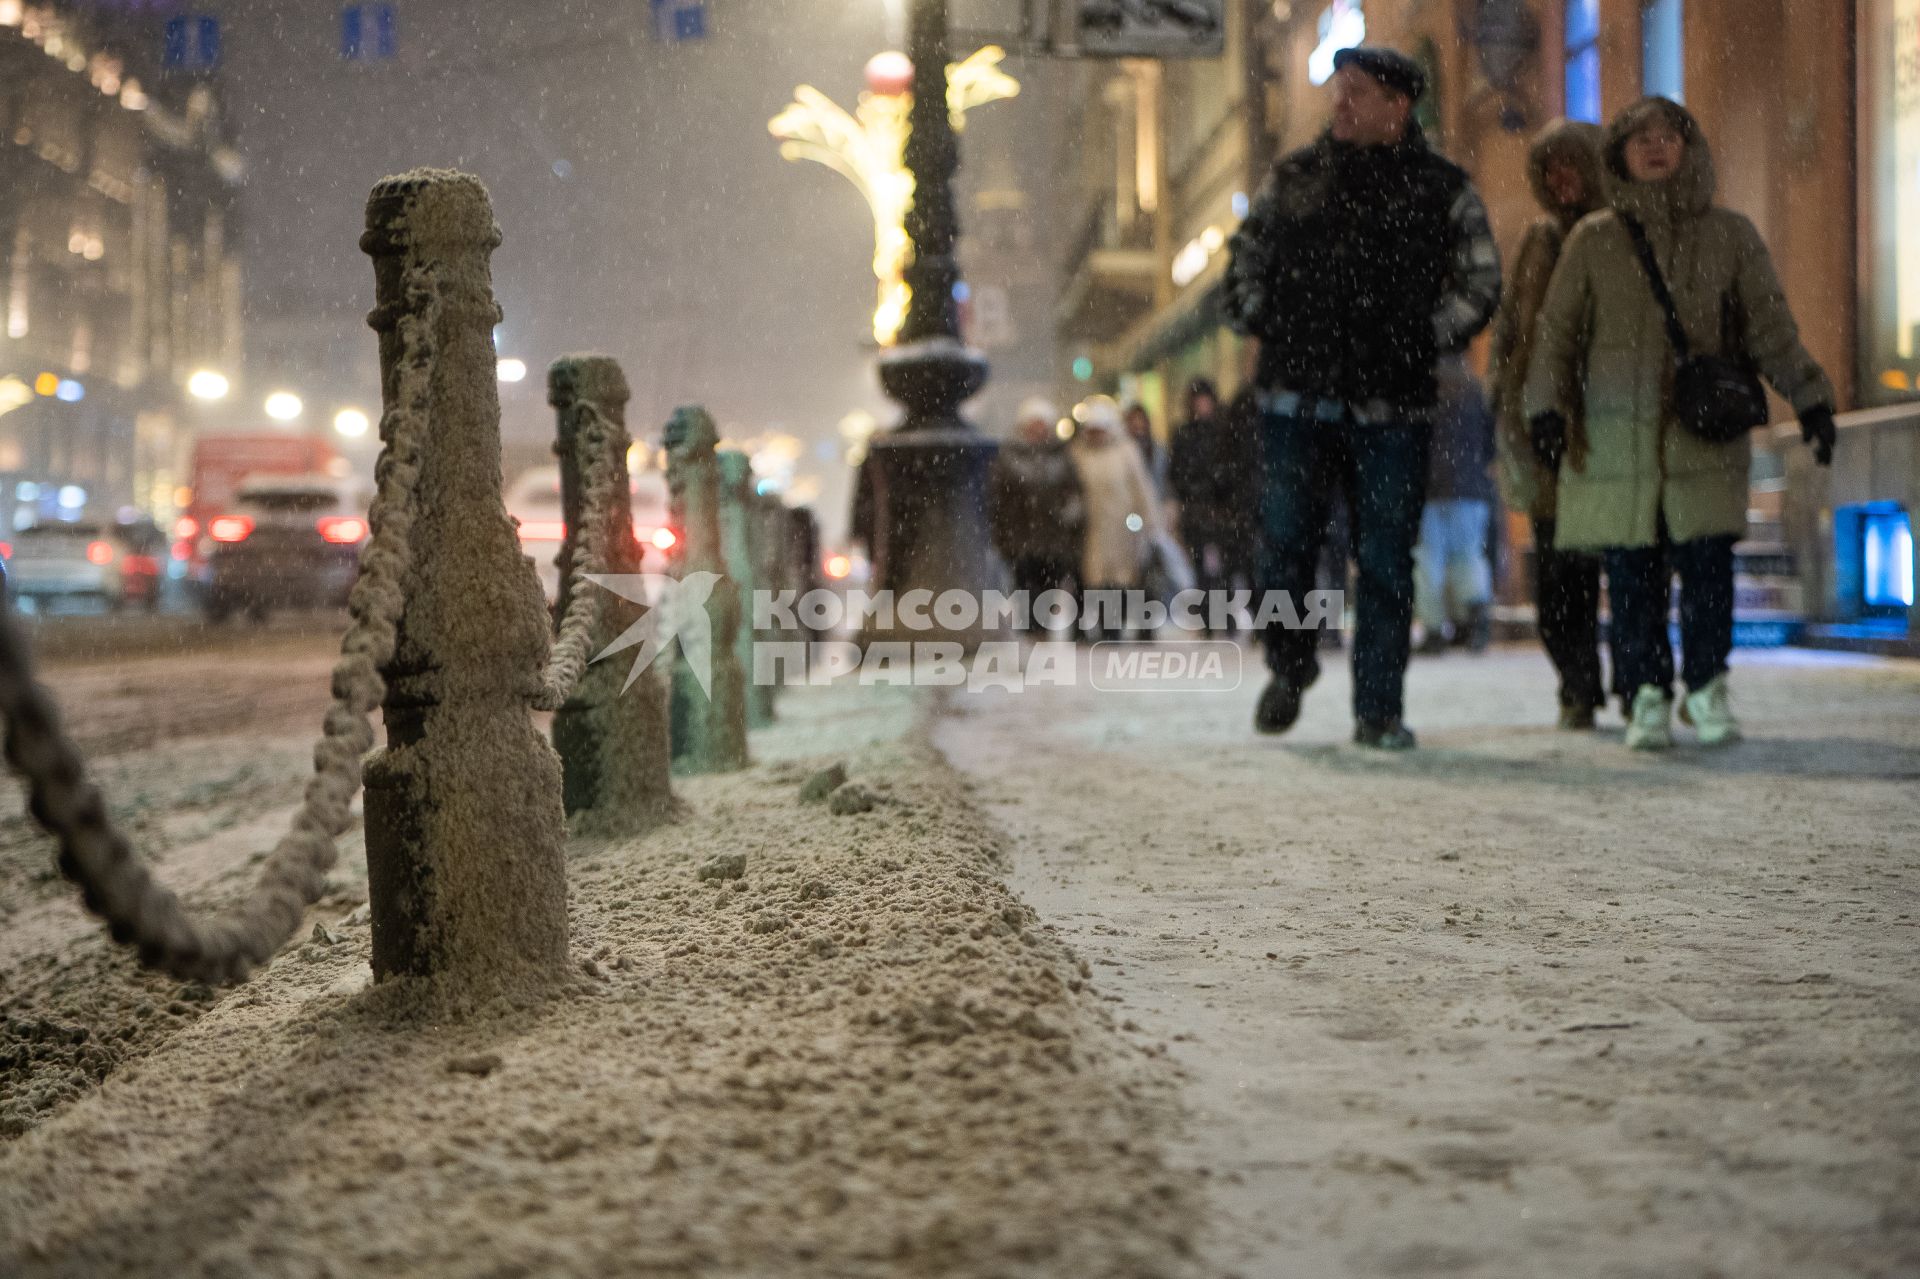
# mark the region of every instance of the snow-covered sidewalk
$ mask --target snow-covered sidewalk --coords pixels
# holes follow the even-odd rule
[[[1182,1067],[1191,1124],[1181,1159],[1206,1170],[1226,1229],[1213,1256],[1249,1276],[1788,1276],[1920,1274],[1920,666],[1790,652],[1736,655],[1734,698],[1752,741],[1712,754],[1687,744],[1661,759],[1628,754],[1617,726],[1581,736],[1554,731],[1551,674],[1534,649],[1417,662],[1408,706],[1422,749],[1394,757],[1350,747],[1345,664],[1336,653],[1290,737],[1257,739],[1249,719],[1263,673],[1254,654],[1238,689],[1108,692],[1081,686],[957,697],[935,739],[1015,840],[1014,888],[1083,955],[1126,1029]]]

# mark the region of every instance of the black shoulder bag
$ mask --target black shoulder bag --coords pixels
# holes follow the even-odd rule
[[[1662,309],[1675,360],[1674,405],[1680,424],[1702,440],[1717,444],[1730,443],[1769,420],[1769,406],[1759,379],[1747,363],[1721,355],[1693,355],[1673,298],[1661,272],[1644,228],[1637,220],[1622,213],[1621,219],[1630,235],[1646,278]],[[1722,296],[1722,330],[1727,329],[1731,297]]]

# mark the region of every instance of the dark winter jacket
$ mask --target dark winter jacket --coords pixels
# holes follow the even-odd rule
[[[1079,561],[1085,518],[1080,481],[1065,442],[1050,441],[1035,445],[1016,440],[1001,444],[990,471],[991,533],[995,549],[1007,560],[1042,558],[1071,563]]]
[[[1680,425],[1673,404],[1674,359],[1661,309],[1644,274],[1621,215],[1632,216],[1643,225],[1694,351],[1748,359],[1797,412],[1835,403],[1832,385],[1802,344],[1768,251],[1751,220],[1713,203],[1715,181],[1711,153],[1697,123],[1684,107],[1650,98],[1629,108],[1610,126],[1604,154],[1613,183],[1610,208],[1585,217],[1568,238],[1538,317],[1525,394],[1527,416],[1554,411],[1584,427],[1584,460],[1570,448],[1558,476],[1556,546],[1563,549],[1652,546],[1663,522],[1674,542],[1745,532],[1749,491],[1750,443],[1746,436],[1728,443],[1706,442]],[[1627,139],[1654,109],[1670,114],[1686,143],[1680,169],[1660,182],[1628,181],[1621,155]],[[1730,332],[1723,324],[1729,302],[1738,322]]]
[[[1334,141],[1330,134],[1280,159],[1232,240],[1224,306],[1233,327],[1262,341],[1257,380],[1263,389],[1292,391],[1359,404],[1378,399],[1400,409],[1425,410],[1435,402],[1432,369],[1440,355],[1459,350],[1485,326],[1500,297],[1499,258],[1483,204],[1464,171],[1430,150],[1417,125],[1392,146],[1361,147]]]
[[[1525,378],[1534,347],[1535,323],[1553,271],[1569,232],[1583,216],[1605,206],[1609,184],[1600,157],[1603,135],[1600,126],[1561,119],[1547,126],[1535,140],[1529,153],[1528,176],[1536,200],[1544,212],[1527,229],[1507,279],[1502,301],[1494,320],[1489,367],[1489,389],[1497,422],[1501,488],[1509,505],[1535,518],[1550,519],[1555,515],[1555,476],[1538,460],[1531,446],[1523,402]],[[1584,198],[1568,206],[1556,202],[1547,184],[1547,169],[1558,160],[1570,164],[1581,174]],[[1575,422],[1573,434],[1584,455],[1584,431]]]
[[[1188,545],[1216,544],[1250,522],[1255,490],[1256,464],[1251,421],[1228,407],[1208,417],[1190,420],[1175,432],[1171,445],[1169,487],[1178,505],[1181,534]]]
[[[1479,381],[1461,359],[1449,358],[1435,371],[1440,400],[1432,416],[1428,500],[1455,500],[1492,501],[1495,491],[1489,469],[1495,455],[1494,419]]]

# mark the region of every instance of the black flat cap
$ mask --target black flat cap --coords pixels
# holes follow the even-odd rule
[[[1414,101],[1420,98],[1426,86],[1426,74],[1414,60],[1392,48],[1374,45],[1360,45],[1337,51],[1334,56],[1335,69],[1352,64],[1390,89],[1402,93]]]

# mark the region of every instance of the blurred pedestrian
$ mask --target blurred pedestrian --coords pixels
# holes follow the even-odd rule
[[[1030,615],[1041,593],[1069,589],[1076,573],[1085,523],[1085,512],[1077,469],[1057,428],[1061,417],[1052,403],[1034,396],[1020,404],[1015,436],[1000,447],[990,470],[991,533],[994,546],[1010,569],[1015,590],[1025,593]],[[1038,622],[1029,621],[1029,634]]]
[[[1126,434],[1137,447],[1156,494],[1163,500],[1168,492],[1168,455],[1153,433],[1151,417],[1143,405],[1131,402],[1124,410],[1124,422]]]
[[[1671,583],[1678,572],[1685,688],[1681,716],[1707,745],[1735,741],[1742,735],[1728,697],[1727,670],[1733,639],[1733,546],[1746,529],[1750,457],[1749,427],[1765,422],[1767,405],[1753,372],[1756,368],[1793,405],[1818,464],[1829,464],[1835,437],[1832,385],[1802,344],[1766,247],[1748,218],[1713,204],[1715,178],[1709,147],[1692,115],[1672,100],[1647,97],[1620,113],[1608,130],[1603,159],[1613,183],[1609,210],[1584,219],[1568,239],[1541,310],[1526,393],[1532,443],[1547,466],[1567,458],[1559,477],[1556,548],[1604,550],[1621,683],[1634,690],[1626,743],[1637,750],[1670,747],[1674,658],[1667,633]]]
[[[1531,447],[1523,400],[1539,311],[1568,234],[1584,216],[1606,206],[1607,183],[1601,157],[1603,133],[1599,126],[1561,119],[1549,125],[1534,141],[1529,154],[1529,183],[1543,214],[1527,227],[1493,326],[1490,373],[1501,489],[1508,505],[1530,517],[1535,552],[1533,585],[1539,637],[1558,675],[1559,727],[1571,730],[1592,729],[1597,708],[1605,703],[1598,631],[1601,560],[1596,553],[1556,548],[1556,495],[1560,470],[1543,464]],[[1576,426],[1569,435],[1581,444],[1584,465],[1586,432]]]
[[[1427,497],[1416,554],[1416,612],[1424,631],[1420,652],[1432,654],[1444,650],[1451,635],[1477,654],[1489,644],[1492,589],[1489,536],[1493,506],[1494,423],[1481,386],[1460,355],[1444,357],[1437,368],[1438,402],[1432,421]]]
[[[1120,407],[1107,396],[1096,396],[1088,401],[1069,452],[1079,479],[1086,513],[1079,567],[1083,601],[1094,591],[1129,591],[1141,584],[1143,567],[1151,542],[1165,534],[1158,501],[1140,453],[1127,439]],[[1083,602],[1083,622],[1096,624],[1097,637],[1118,638],[1123,630],[1121,619],[1110,614],[1097,618]]]
[[[1221,405],[1215,385],[1206,378],[1194,378],[1186,391],[1186,420],[1174,434],[1170,447],[1169,486],[1175,501],[1181,539],[1195,572],[1196,586],[1206,592],[1230,591],[1237,580],[1251,581],[1247,510],[1253,498],[1248,485],[1253,460],[1244,433],[1253,425]]]
[[[1332,491],[1343,489],[1352,521],[1359,576],[1354,662],[1355,741],[1371,748],[1408,749],[1416,740],[1403,721],[1403,690],[1413,609],[1413,550],[1424,502],[1436,359],[1461,348],[1484,326],[1499,298],[1499,258],[1483,205],[1465,172],[1431,150],[1411,111],[1427,80],[1418,63],[1394,50],[1362,45],[1336,53],[1331,128],[1315,142],[1280,159],[1234,237],[1226,284],[1226,312],[1236,328],[1261,339],[1257,380],[1263,397],[1261,589],[1285,591],[1298,602],[1312,589]],[[1261,732],[1283,733],[1297,720],[1304,691],[1320,673],[1312,633],[1275,625],[1266,634],[1271,681],[1259,700],[1254,726]]]

